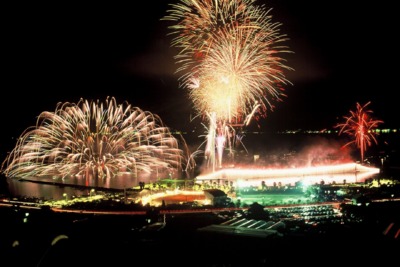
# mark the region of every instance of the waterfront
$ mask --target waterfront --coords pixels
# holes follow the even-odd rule
[[[298,195],[294,197],[285,192],[286,184],[296,184],[296,178],[280,177],[274,180],[259,179],[253,183],[241,184],[243,188],[237,188],[241,198],[241,207],[232,210],[224,209],[199,212],[183,212],[169,213],[168,209],[188,208],[188,205],[168,205],[164,208],[134,204],[125,205],[121,200],[125,199],[122,192],[136,183],[136,179],[69,179],[59,180],[50,178],[33,180],[4,179],[10,195],[23,203],[26,197],[34,201],[47,199],[58,200],[86,197],[92,193],[91,189],[110,191],[115,190],[121,193],[103,202],[83,202],[73,207],[75,212],[56,211],[45,207],[32,209],[17,204],[0,208],[1,217],[5,218],[1,234],[0,248],[5,254],[4,261],[23,266],[61,266],[126,265],[127,258],[133,263],[145,261],[147,266],[171,265],[176,266],[277,266],[288,264],[295,264],[307,254],[312,258],[332,252],[337,253],[352,253],[352,257],[346,263],[359,265],[368,264],[373,259],[384,265],[394,261],[393,255],[399,239],[394,237],[399,228],[399,201],[392,201],[398,198],[398,186],[391,200],[392,191],[384,186],[380,189],[370,188],[369,178],[376,180],[399,180],[398,163],[392,155],[380,165],[380,172],[371,177],[362,177],[358,174],[333,174],[314,177],[310,179],[319,189],[322,198],[311,201]],[[235,218],[250,220],[247,211],[251,203],[259,201],[271,215],[268,219],[279,225],[286,225],[272,235],[263,232],[253,235],[256,231],[242,227],[223,233],[214,231]],[[351,200],[346,213],[339,215],[337,207],[343,202],[335,200],[335,209],[323,203],[325,197],[330,198],[333,186],[343,186],[344,182],[350,187],[350,183],[359,184],[351,189],[347,198]],[[276,162],[287,165],[292,163],[294,153],[285,152],[260,154],[259,165],[264,163],[263,159],[277,158]],[[385,195],[385,202],[374,201],[368,205],[359,197],[364,187],[369,192],[379,191],[380,196]],[[207,186],[223,188],[227,185],[223,182],[211,181]],[[260,192],[264,180],[270,191]],[[319,266],[321,261],[311,261],[308,265]],[[381,159],[382,154],[377,153],[373,159]],[[149,180],[145,187],[154,188]],[[248,221],[249,225],[263,222]],[[142,255],[157,255],[157,257],[146,257]],[[365,250],[375,253],[366,255]],[[265,194],[270,194],[271,201]],[[291,255],[288,260],[284,255]],[[97,256],[101,250],[101,257]]]
[[[122,191],[126,188],[130,188],[133,184],[126,180],[125,177],[115,177],[115,179],[106,178],[102,179],[86,179],[88,178],[81,179],[67,180],[46,178],[44,179],[7,179],[9,193],[13,197],[30,197],[43,199],[56,200],[65,198],[65,193],[69,196],[76,196],[89,195],[91,189],[113,191]]]
[[[342,159],[348,162],[350,158],[357,158],[357,150],[353,151],[353,155],[348,151],[342,151],[336,134],[321,133],[317,134],[299,133],[294,134],[286,133],[259,133],[249,132],[244,134],[244,145],[236,149],[235,168],[241,169],[250,166],[257,168],[285,168],[290,169],[320,164],[326,161],[335,164],[342,163]],[[46,184],[21,181],[17,178],[7,179],[9,191],[15,197],[27,196],[50,199],[62,199],[64,192],[71,196],[87,195],[90,189],[95,188],[122,189],[135,187],[142,181],[148,184],[167,178],[192,180],[201,174],[204,158],[200,155],[196,160],[198,169],[190,174],[168,174],[156,173],[151,176],[140,175],[140,178],[124,173],[112,178],[74,177],[56,178],[50,177],[32,178],[28,180],[43,182]],[[398,131],[391,133],[383,133],[378,136],[378,145],[370,147],[366,163],[380,169],[379,178],[386,179],[400,179],[400,161],[399,157],[400,145]],[[326,173],[321,176],[310,176],[312,183],[323,181],[327,183],[342,183],[345,179],[348,183],[361,182],[370,177],[352,173],[340,174],[336,173],[331,175]],[[300,178],[291,174],[280,178],[283,185],[289,183],[293,184]],[[197,144],[201,141],[198,136],[201,133],[193,133],[184,136],[190,141]],[[232,165],[232,158],[226,157],[227,170]],[[253,185],[260,185],[264,178],[254,180]],[[272,179],[264,179],[268,185],[276,181]],[[1,180],[6,178],[2,175]],[[243,178],[241,183],[245,183]]]
[[[44,179],[45,180],[29,180],[7,179],[9,193],[12,197],[21,198],[25,197],[52,200],[64,199],[66,194],[69,196],[84,196],[89,195],[91,189],[110,191],[116,190],[122,192],[129,187],[122,186],[127,182],[122,179],[110,179],[113,183],[108,183],[106,187],[99,183],[87,186],[80,181],[76,183],[66,184],[68,183],[58,183],[57,181]],[[313,182],[312,184],[324,181],[327,183],[343,183],[344,180],[348,183],[361,183],[365,181],[365,179],[372,178],[378,178],[383,179],[387,177],[384,174],[374,173],[367,176],[362,176],[362,180],[359,174],[355,173],[343,174],[337,174],[314,176],[307,177]],[[287,177],[273,180],[276,184],[281,183],[284,187],[287,183],[294,185],[297,180],[297,177]],[[267,179],[257,179],[257,181],[245,183],[245,181],[241,182],[241,186],[247,185],[257,186],[261,185],[262,181]],[[110,185],[119,185],[111,188]]]

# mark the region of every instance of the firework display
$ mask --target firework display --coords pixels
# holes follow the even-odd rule
[[[340,128],[339,134],[345,133],[355,138],[344,145],[346,146],[354,144],[360,149],[361,161],[362,163],[364,160],[364,154],[367,148],[367,147],[371,146],[374,141],[375,145],[377,142],[375,135],[375,130],[380,123],[384,122],[380,120],[376,120],[371,117],[372,111],[367,108],[371,102],[362,105],[357,102],[355,111],[350,111],[350,116],[344,116],[345,122],[337,124],[336,127]]]
[[[46,176],[59,177],[63,178],[69,176],[113,177],[121,172],[128,172],[137,175],[143,172],[150,173],[157,169],[180,169],[184,159],[183,152],[179,147],[179,142],[170,132],[158,116],[127,104],[117,104],[116,98],[107,98],[105,102],[81,100],[77,103],[59,103],[54,112],[43,112],[39,115],[35,126],[27,129],[19,138],[15,147],[3,162],[2,170],[5,175],[12,178],[41,177]]]
[[[256,5],[254,0],[239,0],[227,1],[223,0],[209,1],[182,0],[177,4],[173,4],[164,19],[173,21],[174,25],[170,26],[171,34],[175,36],[171,44],[180,50],[175,59],[180,66],[177,72],[183,72],[181,78],[183,87],[189,90],[189,95],[197,112],[205,118],[214,118],[209,120],[209,141],[206,151],[206,157],[210,160],[218,160],[218,167],[222,167],[221,161],[224,144],[233,143],[226,140],[235,135],[233,125],[247,125],[256,113],[265,116],[268,110],[273,110],[274,106],[273,101],[279,101],[285,95],[283,86],[289,83],[284,74],[284,70],[291,70],[279,54],[290,52],[282,43],[288,38],[279,31],[280,23],[272,22],[272,17],[269,10],[263,5]],[[221,129],[212,129],[221,125]]]
[[[291,69],[279,55],[290,52],[286,47],[279,44],[287,40],[286,36],[280,33],[279,28],[280,24],[271,22],[272,17],[264,6],[256,6],[254,0],[216,1],[201,1],[181,0],[180,4],[171,5],[172,9],[168,10],[169,14],[164,19],[174,21],[171,34],[176,35],[172,42],[173,46],[178,47],[180,51],[176,58],[181,65],[178,71],[188,71],[182,74],[183,86],[188,89],[196,110],[203,115],[207,112],[216,112],[217,120],[226,120],[230,122],[234,119],[244,119],[247,115],[252,114],[255,106],[261,114],[265,114],[268,108],[273,109],[272,99],[279,100],[284,96],[283,85],[290,83],[285,77],[284,70]]]
[[[230,122],[243,121],[247,115],[252,114],[255,106],[259,114],[265,114],[268,109],[273,109],[273,100],[280,100],[284,91],[282,85],[287,83],[283,71],[285,67],[276,55],[279,51],[271,50],[268,42],[261,42],[262,38],[250,30],[237,29],[235,32],[225,33],[220,37],[220,41],[214,45],[213,49],[208,52],[207,56],[199,64],[197,70],[193,71],[193,76],[197,77],[188,81],[188,87],[190,90],[190,96],[198,112],[202,114],[206,112],[215,112],[218,120],[223,120]]]
[[[260,17],[260,10],[256,9],[252,6],[253,0],[215,1],[203,0],[199,1],[191,0],[180,0],[179,4],[171,4],[171,9],[167,10],[169,14],[162,19],[175,22],[170,28],[172,30],[171,34],[175,36],[171,44],[180,50],[176,57],[177,61],[182,64],[180,70],[190,69],[195,66],[202,60],[209,50],[213,48],[214,42],[218,40],[218,33],[240,25],[245,25],[257,27],[256,19]]]

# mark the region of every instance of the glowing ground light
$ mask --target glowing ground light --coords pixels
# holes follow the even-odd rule
[[[203,191],[181,190],[176,189],[174,190],[166,190],[165,192],[151,193],[138,197],[137,202],[141,202],[144,206],[148,203],[152,205],[158,206],[162,205],[163,200],[166,202],[181,202],[196,201],[204,204],[205,205],[210,204],[208,200],[206,199]]]
[[[331,165],[314,167],[294,168],[289,168],[277,169],[273,168],[263,169],[248,169],[244,168],[240,169],[224,169],[208,174],[201,175],[195,178],[197,182],[224,181],[233,181],[243,186],[256,185],[260,185],[262,180],[267,185],[272,186],[274,182],[280,182],[283,184],[294,184],[295,182],[302,181],[311,184],[319,183],[323,179],[326,183],[337,182],[341,182],[345,179],[348,183],[355,182],[359,182],[378,173],[381,169],[377,168],[364,166],[356,163],[344,163],[346,164]]]

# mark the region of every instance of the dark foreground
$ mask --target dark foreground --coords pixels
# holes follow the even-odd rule
[[[310,266],[328,265],[333,266],[369,265],[373,262],[379,266],[388,266],[398,260],[399,240],[392,231],[399,228],[399,203],[393,203],[383,216],[370,216],[373,220],[355,224],[349,223],[326,222],[318,225],[310,225],[303,222],[288,223],[271,236],[261,236],[236,233],[222,233],[199,230],[210,225],[219,225],[238,215],[234,212],[173,214],[163,215],[149,212],[145,215],[128,216],[56,213],[48,209],[26,209],[19,207],[0,207],[0,215],[2,219],[0,234],[0,266],[168,266],[291,266],[295,265]],[[389,233],[384,233],[391,221],[394,225]]]

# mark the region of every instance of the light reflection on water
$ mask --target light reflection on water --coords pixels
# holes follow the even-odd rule
[[[10,194],[14,197],[31,197],[38,198],[59,200],[64,198],[63,195],[65,193],[70,197],[74,196],[72,195],[79,196],[88,195],[91,188],[84,189],[80,189],[73,187],[39,183],[27,181],[20,181],[13,179],[9,179],[8,181]]]
[[[29,197],[58,200],[64,198],[63,194],[66,193],[68,197],[89,195],[91,188],[104,187],[121,189],[131,187],[137,183],[136,178],[127,174],[123,174],[116,178],[92,179],[80,179],[78,178],[62,180],[60,184],[48,184],[29,181],[21,181],[14,179],[8,179],[9,189],[10,192],[13,197]],[[380,175],[376,173],[351,173],[347,174],[313,175],[306,176],[301,178],[306,178],[309,184],[319,183],[323,180],[325,184],[334,183],[343,183],[345,179],[347,183],[362,183],[368,178],[376,178]],[[299,177],[294,177],[261,179],[255,179],[251,181],[247,181],[239,186],[260,186],[263,181],[267,181],[266,184],[271,185],[275,182],[279,182],[283,185],[294,185],[296,181],[299,181]],[[60,181],[49,178],[47,182],[60,182]],[[76,187],[76,185],[80,185],[83,187]],[[75,186],[67,186],[71,185]]]
[[[106,188],[119,189],[130,188],[138,184],[139,179],[130,174],[124,173],[112,178],[77,177],[69,177],[62,179],[60,178],[54,179],[50,177],[32,178],[28,180],[8,179],[9,189],[12,196],[17,197],[34,197],[48,199],[60,199],[64,198],[63,195],[65,193],[69,196],[75,195],[76,196],[88,195],[92,187],[93,188]],[[141,176],[143,180],[153,182],[153,179]]]

